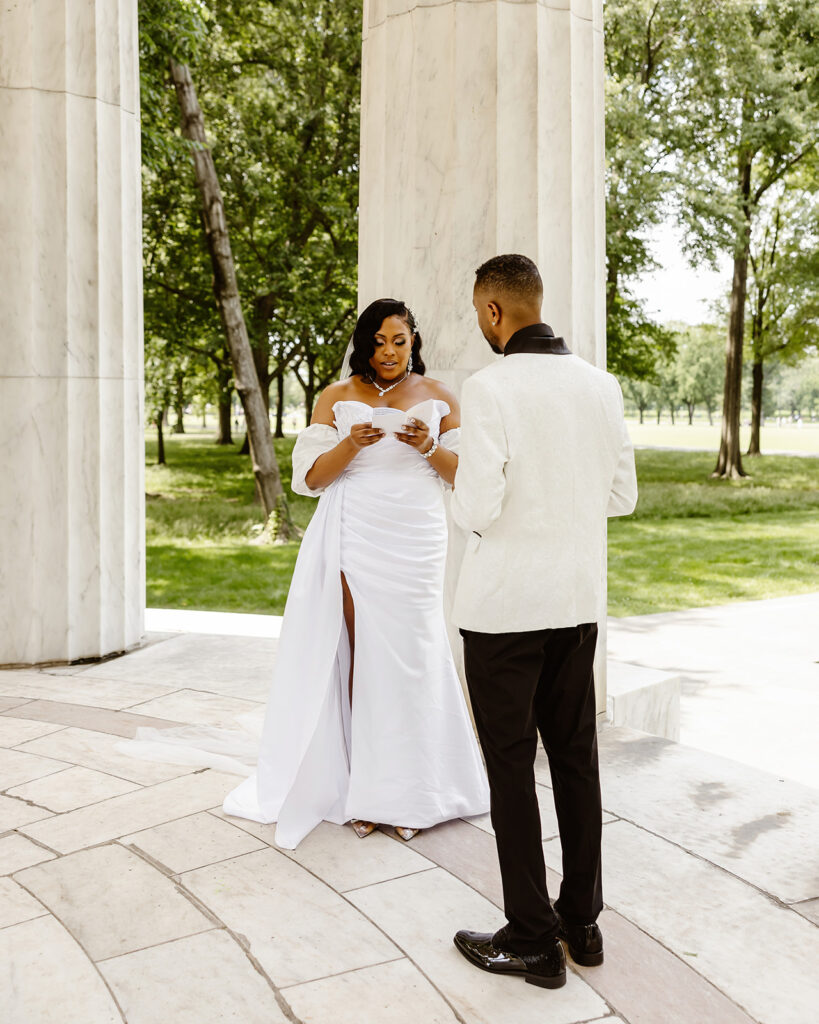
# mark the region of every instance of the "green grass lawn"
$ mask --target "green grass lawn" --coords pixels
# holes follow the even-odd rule
[[[745,461],[749,477],[740,481],[711,480],[712,454],[645,450],[636,452],[641,500],[633,516],[609,520],[609,612],[618,617],[786,595],[819,589],[819,459],[767,455]]]
[[[693,424],[689,425],[685,416],[678,417],[675,425],[670,424],[666,413],[661,424],[657,424],[653,415],[647,414],[642,425],[634,418],[628,418],[628,428],[634,444],[638,446],[705,449],[718,452],[720,440],[720,421],[717,415],[710,426],[705,418],[696,418]],[[805,422],[801,427],[794,424],[778,425],[770,420],[761,428],[761,446],[763,453],[785,452],[792,453],[819,454],[819,422]],[[740,445],[742,453],[747,450],[750,438],[750,427],[743,423],[740,433]]]
[[[283,610],[299,544],[271,545],[253,543],[263,521],[261,506],[256,501],[250,458],[239,454],[239,446],[216,446],[208,433],[166,438],[166,466],[156,466],[156,442],[150,438],[146,443],[147,606],[280,614]],[[291,494],[290,489],[290,454],[295,439],[289,438],[276,442],[276,449],[294,520],[302,529],[308,524],[316,501]]]
[[[819,459],[769,455],[745,461],[750,478],[735,482],[711,481],[712,454],[645,450],[637,453],[641,498],[634,516],[609,522],[609,610],[614,616],[641,614],[819,590]],[[281,614],[298,548],[296,543],[274,546],[253,543],[263,518],[255,497],[249,458],[238,454],[238,447],[219,448],[204,434],[170,437],[166,442],[168,466],[157,467],[154,440],[146,442],[148,606]],[[294,522],[304,528],[316,502],[290,494]],[[284,481],[289,493],[291,437],[276,443]]]

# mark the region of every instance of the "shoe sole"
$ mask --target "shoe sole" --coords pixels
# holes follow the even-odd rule
[[[472,965],[497,977],[523,977],[525,982],[540,987],[552,989],[563,987],[566,983],[566,972],[553,977],[537,976],[526,971],[516,970],[498,971],[487,967],[470,957],[456,942],[454,944],[463,957]]]

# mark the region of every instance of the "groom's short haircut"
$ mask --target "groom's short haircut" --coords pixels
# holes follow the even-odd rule
[[[506,254],[494,257],[482,264],[476,271],[475,288],[483,292],[495,292],[498,296],[505,295],[523,303],[535,303],[539,306],[543,296],[543,288],[541,276],[535,263],[527,257],[519,254]]]

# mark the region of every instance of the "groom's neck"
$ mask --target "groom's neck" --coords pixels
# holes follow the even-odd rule
[[[539,324],[542,322],[541,312],[532,310],[527,314],[515,317],[510,317],[504,316],[501,322],[498,326],[497,337],[497,346],[502,352],[505,348],[507,343],[512,336],[519,331],[527,327]]]

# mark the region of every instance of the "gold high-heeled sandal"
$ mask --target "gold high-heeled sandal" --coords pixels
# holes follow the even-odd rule
[[[411,840],[414,836],[418,834],[421,830],[417,828],[410,828],[394,826],[395,832],[403,841],[407,842]]]
[[[353,820],[351,823],[354,830],[359,838],[364,838],[371,834],[377,827],[376,823],[359,820]]]

